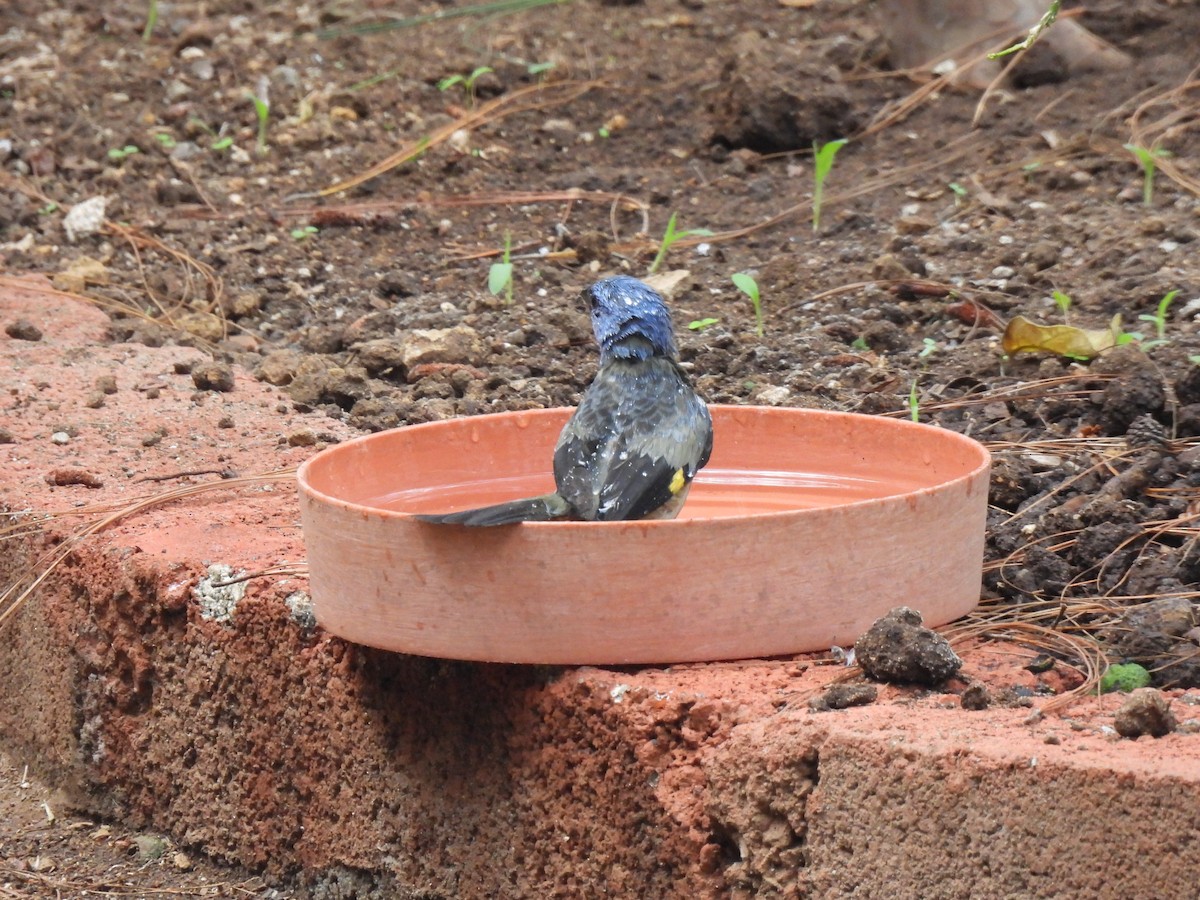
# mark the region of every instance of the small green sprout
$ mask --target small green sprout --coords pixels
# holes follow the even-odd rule
[[[1187,358],[1189,362],[1195,365],[1200,366],[1200,355],[1189,355]]]
[[[597,130],[597,134],[600,138],[605,139],[609,138],[611,134],[610,130],[605,126],[601,125]]]
[[[759,338],[763,337],[765,331],[760,292],[756,280],[750,275],[746,273],[734,273],[730,278],[737,288],[749,297],[755,311],[756,327],[756,333]]]
[[[491,67],[481,65],[468,74],[452,74],[440,80],[437,84],[438,90],[443,92],[455,86],[461,86],[469,105],[473,106],[475,102],[475,85],[479,78],[495,70]]]
[[[146,20],[142,36],[142,43],[149,43],[151,39],[153,32],[157,24],[159,11],[158,4],[158,0],[149,0]]]
[[[505,302],[511,305],[513,301],[513,265],[511,261],[511,236],[506,233],[504,250],[502,260],[494,263],[490,266],[488,276],[488,289],[493,295],[498,296],[503,292],[505,296]]]
[[[955,206],[958,207],[966,200],[968,193],[966,189],[958,182],[950,182],[948,186],[955,196]]]
[[[1136,663],[1125,663],[1110,666],[1105,672],[1100,681],[1099,687],[1100,693],[1108,693],[1116,691],[1129,692],[1149,685],[1151,681],[1151,675],[1147,669]]]
[[[291,230],[290,234],[292,238],[298,241],[304,241],[317,234],[319,230],[317,227],[310,224],[302,227],[298,227]]]
[[[1153,199],[1153,184],[1158,160],[1173,155],[1168,151],[1161,148],[1147,148],[1130,143],[1123,145],[1125,149],[1131,152],[1136,158],[1143,170],[1143,205],[1148,207],[1152,205]]]
[[[1151,323],[1155,326],[1156,336],[1155,340],[1143,343],[1143,347],[1147,348],[1167,342],[1166,334],[1167,320],[1167,311],[1175,298],[1179,293],[1179,289],[1170,291],[1159,300],[1154,314],[1142,314],[1138,316],[1139,321]]]
[[[689,322],[687,326],[690,330],[698,331],[702,331],[707,328],[718,323],[720,319],[709,317]]]
[[[255,110],[257,121],[256,150],[259,155],[264,155],[269,151],[267,138],[270,114],[269,81],[264,77],[259,80],[256,92],[246,92],[246,96],[252,103]]]
[[[1052,290],[1052,298],[1062,313],[1065,322],[1069,324],[1069,312],[1072,302],[1070,296],[1057,290]]]
[[[38,210],[38,215],[48,215],[54,213],[60,208],[58,202],[51,201]]]
[[[168,150],[173,149],[177,144],[175,138],[170,134],[163,132],[158,132],[153,135],[153,137],[164,149]]]
[[[860,335],[854,339],[850,346],[853,349],[862,352],[866,352],[870,350],[870,347],[864,337]]]
[[[821,210],[823,199],[825,182],[833,166],[834,158],[839,150],[847,143],[847,139],[839,139],[821,145],[814,141],[813,145],[814,157],[814,187],[812,203],[813,214],[812,219],[812,230],[814,234],[819,231]]]
[[[709,236],[713,234],[712,230],[701,228],[676,231],[677,214],[673,212],[669,219],[657,254],[647,272],[653,274],[663,262],[671,246],[678,240],[692,236]]]
[[[922,365],[921,372],[914,377],[911,384],[907,402],[911,420],[919,423],[919,406],[918,383],[928,363]],[[923,348],[918,354],[918,359],[925,360],[937,349],[937,341],[926,336],[923,340]]]
[[[989,59],[994,60],[1010,55],[1019,51],[1028,50],[1041,35],[1053,25],[1057,18],[1061,5],[1061,0],[1052,0],[1051,4],[1040,20],[1030,28],[1026,38],[1000,51],[988,54]]]
[[[212,142],[211,149],[218,152],[227,150],[233,146],[234,140],[232,136],[224,136],[216,139]]]
[[[531,63],[527,64],[527,74],[534,77],[538,77],[546,74],[553,70],[556,64],[550,61],[545,62]]]
[[[120,148],[112,148],[107,151],[107,155],[109,159],[118,162],[124,161],[128,157],[139,153],[140,149],[135,145],[130,144]]]

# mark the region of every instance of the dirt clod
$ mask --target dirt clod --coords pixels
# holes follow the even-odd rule
[[[837,710],[874,703],[877,698],[878,690],[874,685],[866,684],[834,684],[809,702],[809,708],[814,711],[822,711]]]
[[[224,392],[232,391],[234,387],[234,374],[232,369],[228,364],[216,362],[203,363],[194,367],[191,373],[192,380],[197,389]]]
[[[41,329],[36,325],[27,319],[18,319],[5,325],[5,333],[11,338],[15,340],[21,340],[34,342],[42,340],[43,335]]]
[[[978,711],[986,709],[992,704],[992,698],[990,692],[985,683],[977,680],[969,683],[962,693],[960,700],[961,707],[965,710]]]
[[[1170,708],[1170,702],[1161,692],[1153,688],[1144,688],[1133,691],[1116,712],[1114,726],[1122,737],[1135,738],[1145,735],[1161,737],[1175,730],[1177,724],[1176,719]]]
[[[856,660],[868,676],[877,680],[892,683],[907,683],[928,686],[938,685],[956,673],[962,665],[962,661],[953,651],[945,638],[922,625],[921,613],[907,607],[898,607],[876,621],[866,633],[855,642]]]

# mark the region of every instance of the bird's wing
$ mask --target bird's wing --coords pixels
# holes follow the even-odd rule
[[[712,446],[712,424],[707,408],[672,361],[659,357],[641,361],[617,360],[602,367],[561,436],[555,454],[555,474],[559,492],[583,519],[626,520],[645,518],[685,490],[699,468],[707,462]]]

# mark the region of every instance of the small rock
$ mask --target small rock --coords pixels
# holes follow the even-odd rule
[[[953,651],[945,638],[922,625],[921,613],[906,607],[898,607],[876,621],[866,633],[855,642],[857,662],[868,676],[879,681],[909,683],[930,686],[938,685],[956,673],[962,667],[962,661]]]
[[[352,348],[359,363],[373,376],[389,370],[399,369],[404,365],[407,343],[393,338],[381,338],[366,341],[356,345]]]
[[[982,681],[972,680],[963,691],[960,700],[961,709],[972,711],[980,711],[988,708],[992,701],[990,693],[986,685]]]
[[[116,394],[118,389],[116,379],[114,375],[109,374],[100,376],[95,380],[95,388],[104,394],[109,395]]]
[[[1161,737],[1175,730],[1177,724],[1168,700],[1161,692],[1153,688],[1142,688],[1132,692],[1116,713],[1114,723],[1117,733],[1124,737],[1135,738],[1148,734],[1154,737]]]
[[[1030,247],[1028,253],[1028,260],[1036,270],[1040,271],[1055,265],[1060,259],[1060,248],[1057,243],[1049,241],[1038,241]]]
[[[104,407],[106,402],[105,395],[101,392],[97,391],[88,395],[85,401],[85,406],[90,409],[99,409]]]
[[[290,432],[287,436],[287,442],[289,446],[296,447],[309,447],[314,446],[317,442],[317,437],[311,429],[303,428]]]
[[[227,364],[218,362],[202,363],[192,369],[191,375],[194,385],[200,390],[210,390],[222,392],[228,392],[234,390],[234,374],[232,368]]]
[[[91,235],[99,231],[103,225],[107,203],[107,199],[101,195],[81,202],[72,207],[63,220],[63,227],[70,242],[75,243],[77,238]]]
[[[57,431],[51,434],[51,441],[58,445],[64,445],[69,443],[71,437],[69,433],[65,431]]]
[[[21,318],[9,323],[5,327],[5,332],[11,339],[35,342],[40,341],[43,336],[42,331],[34,324],[28,320]]]
[[[274,351],[266,355],[255,371],[255,376],[260,380],[272,385],[280,387],[288,385],[294,380],[298,368],[303,357],[295,350],[286,349]]]
[[[773,406],[780,406],[787,403],[791,396],[791,392],[786,386],[768,386],[759,391],[755,396],[755,402],[766,405]]]
[[[905,280],[913,277],[912,272],[894,254],[886,253],[874,260],[871,267],[871,276],[876,279],[883,280]]]
[[[7,428],[0,427],[0,444],[7,444],[16,443],[16,438],[13,432]]]
[[[190,858],[186,853],[179,851],[173,855],[172,861],[175,868],[181,871],[188,871],[194,866]]]
[[[50,485],[59,486],[81,485],[94,490],[103,487],[103,479],[98,475],[85,469],[76,467],[61,467],[52,470],[46,474],[45,481]]]
[[[252,292],[243,292],[222,298],[222,308],[227,316],[236,317],[241,317],[253,314],[261,308],[262,299],[260,294]]]
[[[877,698],[877,689],[874,685],[866,684],[833,684],[823,694],[810,700],[809,708],[814,711],[821,711],[838,710],[873,703]]]
[[[145,834],[134,836],[134,842],[138,849],[139,858],[144,861],[156,860],[161,858],[166,851],[168,846],[166,840],[160,836]]]
[[[927,219],[914,215],[903,216],[896,220],[895,226],[897,233],[906,235],[923,234],[928,232],[933,229],[934,223]]]
[[[213,342],[221,340],[225,333],[225,326],[221,318],[212,313],[202,312],[189,312],[178,317],[176,321],[180,328],[189,333],[206,341]]]
[[[71,262],[65,270],[52,276],[52,283],[56,289],[71,293],[82,293],[89,284],[96,285],[108,284],[110,279],[107,267],[98,260],[84,255]]]
[[[407,369],[423,363],[435,362],[476,364],[481,361],[485,351],[483,343],[475,329],[465,325],[459,325],[448,329],[419,329],[411,331],[404,339],[402,361]]]

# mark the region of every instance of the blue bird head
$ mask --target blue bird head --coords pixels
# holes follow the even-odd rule
[[[589,303],[594,333],[603,358],[645,359],[653,356],[675,356],[676,347],[670,314],[661,296],[646,284],[630,276],[618,275],[599,280],[583,292]]]

